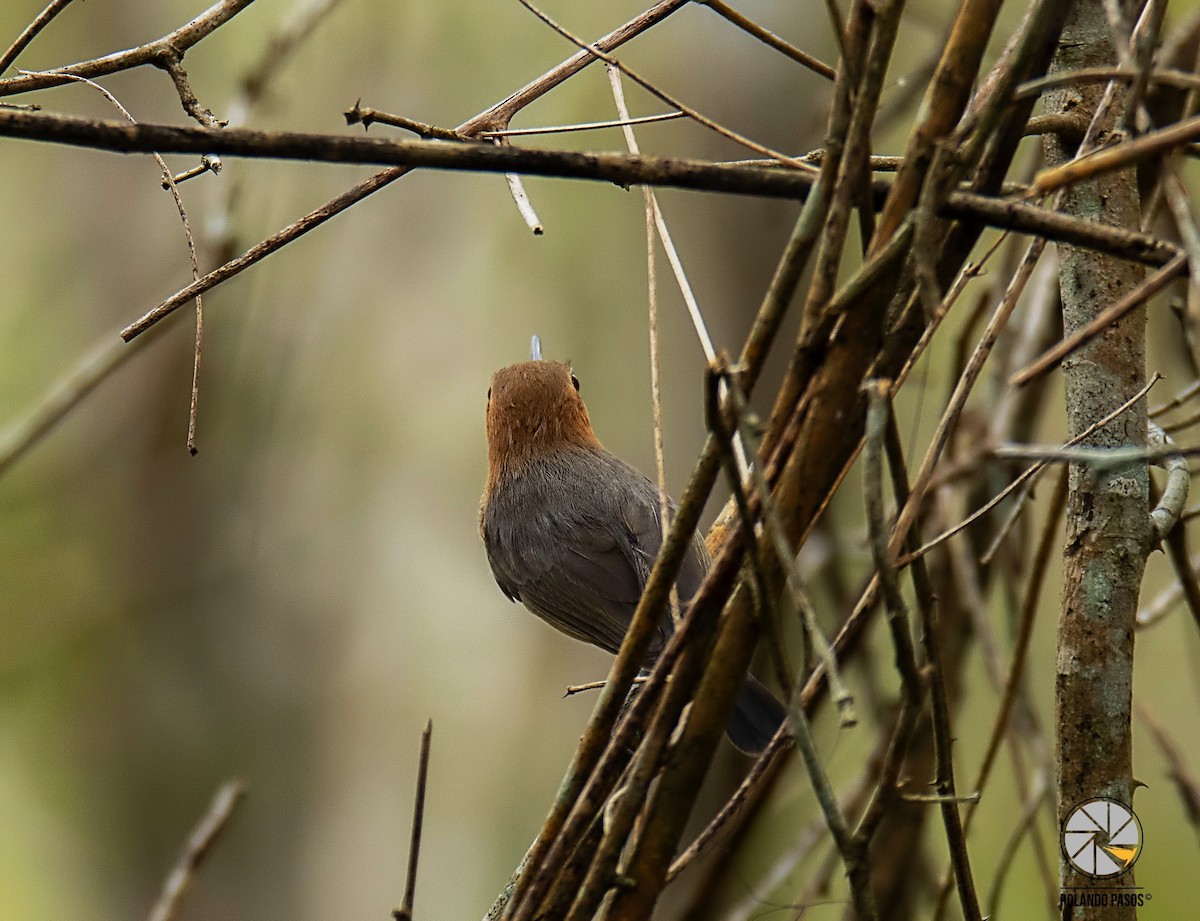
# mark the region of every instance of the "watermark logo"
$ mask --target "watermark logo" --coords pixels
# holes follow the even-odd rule
[[[1061,840],[1064,854],[1073,868],[1080,873],[1094,879],[1107,879],[1119,876],[1132,868],[1142,850],[1142,828],[1137,817],[1129,806],[1109,798],[1097,798],[1082,802],[1072,809],[1062,825]]]

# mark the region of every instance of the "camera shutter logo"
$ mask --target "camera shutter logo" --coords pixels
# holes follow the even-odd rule
[[[1073,868],[1086,876],[1101,879],[1119,876],[1130,869],[1140,854],[1142,847],[1142,830],[1138,819],[1129,806],[1108,798],[1097,798],[1080,803],[1072,809],[1063,824],[1061,837],[1064,854]]]

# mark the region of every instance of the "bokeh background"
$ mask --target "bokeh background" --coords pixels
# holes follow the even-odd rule
[[[185,837],[223,778],[243,777],[251,791],[194,885],[183,918],[384,918],[402,893],[419,733],[433,719],[433,752],[417,900],[418,916],[481,917],[537,830],[593,703],[588,694],[562,699],[565,686],[605,676],[608,656],[563,638],[502,596],[491,578],[475,525],[485,466],[483,411],[490,372],[526,357],[530,333],[540,333],[547,356],[572,360],[602,441],[643,470],[652,471],[643,196],[608,185],[529,179],[526,185],[547,232],[535,239],[521,221],[500,176],[421,172],[405,178],[208,295],[198,457],[185,452],[193,332],[188,309],[0,480],[0,919],[142,917]],[[178,215],[151,159],[0,139],[0,424],[22,417],[89,349],[190,280]],[[253,127],[348,132],[341,113],[356,101],[445,126],[461,123],[569,55],[573,49],[516,3],[343,1],[275,75],[268,93],[246,116]],[[829,86],[695,5],[631,44],[620,57],[715,119],[780,150],[820,147]],[[716,343],[736,354],[797,212],[794,204],[665,191],[660,198]],[[238,252],[370,174],[369,168],[225,159],[224,172],[182,186],[205,270],[230,246]],[[95,0],[69,8],[17,62],[39,70],[156,39],[202,11],[203,0]],[[1147,917],[1183,917],[1198,848],[1154,747],[1140,731],[1136,756],[1146,848],[1137,877],[1156,899]],[[1139,639],[1139,697],[1166,723],[1200,770],[1200,641],[1183,611]],[[660,259],[668,484],[678,494],[702,439],[702,354]],[[185,60],[198,97],[224,119],[243,112],[241,83],[277,30],[308,3],[261,0],[190,52]],[[877,150],[901,153],[914,73],[942,41],[946,4],[910,2]],[[754,893],[755,860],[806,825],[813,808],[806,778],[790,772],[760,827],[734,900],[759,897],[762,915],[789,911],[778,892]],[[594,67],[519,115],[515,127],[612,118],[614,110],[603,70]],[[822,4],[753,0],[743,10],[827,61],[836,59]],[[146,67],[101,81],[140,121],[184,121],[167,76]],[[981,891],[995,873],[1014,821],[1010,777],[998,777],[973,834]],[[917,449],[946,387],[954,320],[900,404]],[[689,123],[674,122],[638,130],[644,151],[737,159],[745,152]],[[977,662],[970,663],[959,752],[964,777],[973,775],[996,704]],[[1056,590],[1048,591],[1029,670],[1031,693],[1049,727]],[[642,3],[555,4],[546,7],[575,32],[597,37],[641,10]],[[850,485],[832,508],[847,541],[838,554],[853,582],[865,566],[857,486]],[[12,100],[105,119],[116,115],[94,89],[74,85]],[[1190,379],[1170,325],[1152,325],[1151,364],[1175,385]],[[1022,849],[1004,905],[1014,913],[1043,903],[1033,864]],[[866,742],[818,724],[833,769],[852,775]],[[44,5],[39,0],[0,4],[0,45],[6,45]],[[703,809],[711,810],[746,762],[724,751]],[[551,137],[549,145],[623,149],[618,131]],[[1171,572],[1159,554],[1151,563],[1145,597],[1169,583]],[[663,112],[662,105],[629,87],[633,114]],[[839,918],[845,906],[835,898],[813,916]],[[1045,439],[1062,427],[1056,396]]]

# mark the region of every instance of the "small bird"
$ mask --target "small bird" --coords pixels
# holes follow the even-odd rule
[[[541,359],[540,344],[534,336],[531,360],[496,371],[488,391],[487,426],[489,471],[480,510],[480,530],[493,574],[503,593],[565,634],[616,654],[629,626],[663,539],[659,492],[654,482],[606,450],[595,435],[575,376],[567,363]],[[781,703],[760,683],[749,675],[738,695],[726,734],[737,748],[750,754],[762,751],[786,716]],[[702,538],[695,536],[675,582],[681,604],[688,605],[700,586],[711,560]],[[643,666],[651,666],[674,629],[669,613],[660,621]]]

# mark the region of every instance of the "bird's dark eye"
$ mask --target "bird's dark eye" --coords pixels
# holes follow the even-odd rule
[[[577,377],[572,373],[571,376],[571,381],[577,393],[580,389],[580,383]]]

